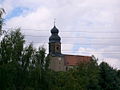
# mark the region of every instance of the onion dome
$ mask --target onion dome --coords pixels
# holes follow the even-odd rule
[[[57,33],[58,35],[59,31],[56,27],[55,25],[51,30],[51,32],[52,34]]]
[[[52,34],[49,39],[49,43],[54,42],[60,42],[61,39],[58,34],[59,32],[59,31],[56,27],[55,25],[51,30],[51,34]]]

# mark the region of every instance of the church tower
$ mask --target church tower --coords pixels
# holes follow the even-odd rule
[[[54,26],[51,30],[51,36],[49,38],[49,54],[47,54],[51,56],[50,57],[49,69],[56,71],[66,71],[76,66],[77,66],[82,62],[88,62],[92,60],[92,57],[88,56],[75,55],[61,54],[61,39],[59,35],[58,36],[59,31],[56,27],[54,23]]]
[[[55,24],[54,26],[51,30],[51,36],[49,38],[49,55],[56,56],[60,56],[61,54],[61,39],[58,34],[59,32],[60,31],[56,28]]]

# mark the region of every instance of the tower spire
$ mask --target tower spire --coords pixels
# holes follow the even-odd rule
[[[54,27],[56,23],[56,18],[54,18]]]
[[[55,23],[55,18],[54,20],[54,26],[51,30],[51,36],[49,38],[49,54],[53,55],[53,53],[56,57],[57,56],[61,55],[61,39],[59,35],[58,36],[59,30],[56,28]]]

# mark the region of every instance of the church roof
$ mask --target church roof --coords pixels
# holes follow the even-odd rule
[[[59,31],[56,27],[55,25],[51,30],[51,32],[52,34],[57,33],[58,35]]]
[[[87,56],[73,55],[64,55],[64,61],[66,66],[75,66],[79,65],[79,63],[84,62],[88,62],[93,59],[92,58],[91,56]]]
[[[59,32],[59,31],[56,27],[55,25],[51,30],[51,34],[52,34],[49,39],[49,43],[54,42],[60,42],[61,39],[58,34]]]

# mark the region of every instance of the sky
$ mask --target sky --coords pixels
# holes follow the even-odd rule
[[[0,0],[0,8],[4,8],[6,12],[3,17],[5,18],[3,29],[8,30],[19,28],[21,28],[21,32],[25,35],[26,43],[30,43],[31,42],[33,43],[35,47],[43,46],[45,47],[47,52],[48,52],[48,42],[50,34],[50,30],[53,28],[54,24],[54,19],[56,19],[55,22],[56,22],[56,26],[59,30],[59,35],[61,36],[62,48],[62,53],[66,54],[85,55],[89,55],[89,56],[93,55],[97,58],[99,59],[97,63],[104,61],[108,63],[113,67],[117,69],[120,69],[120,20],[120,1],[118,0]]]

